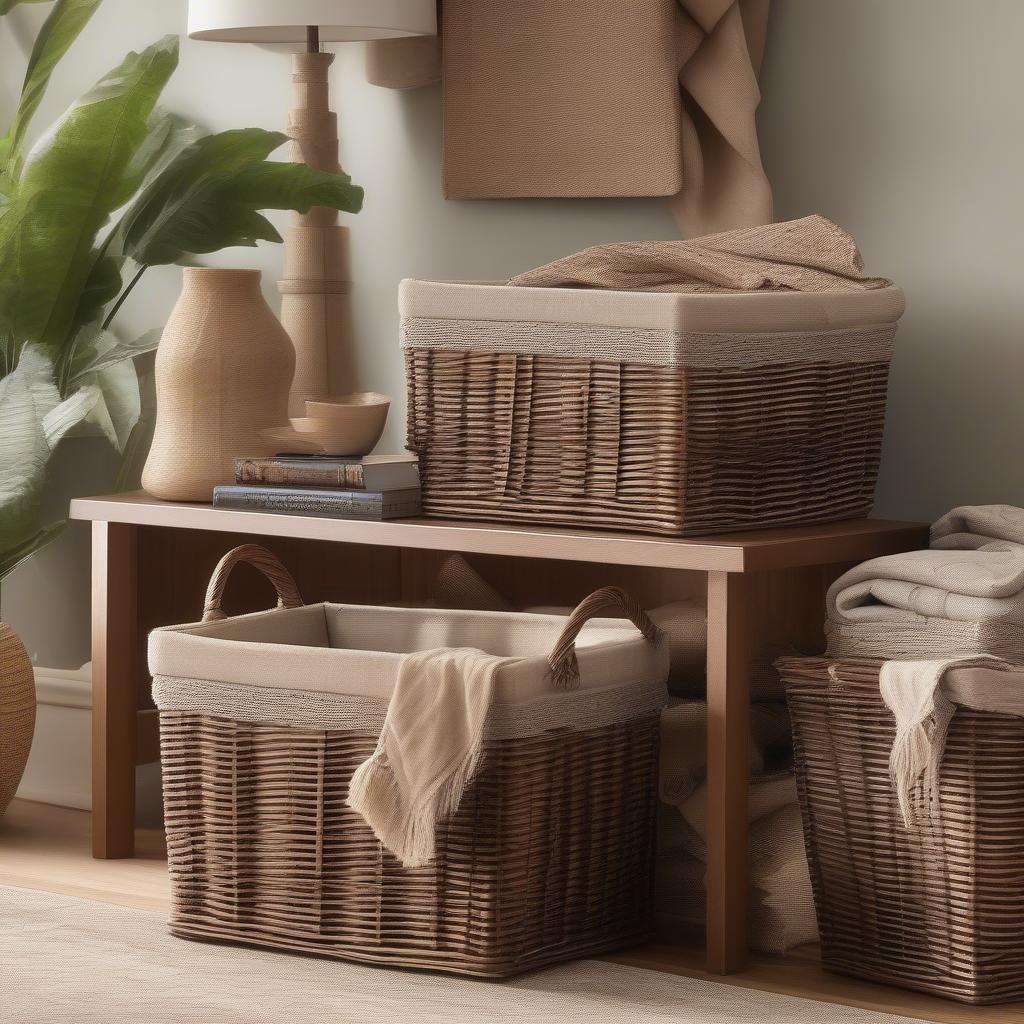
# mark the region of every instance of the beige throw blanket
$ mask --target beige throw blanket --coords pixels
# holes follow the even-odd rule
[[[1024,538],[1024,510],[1001,505],[958,508],[933,525],[931,549],[877,558],[853,568],[833,584],[827,596],[828,621],[826,625],[829,655],[837,657],[879,657],[893,659],[931,659],[983,654],[994,655],[1010,661],[1024,661],[1024,546],[1012,538]]]
[[[436,828],[457,810],[465,790],[477,772],[483,752],[484,726],[493,701],[497,668],[509,659],[492,656],[474,648],[428,650],[407,655],[403,660],[375,753],[353,773],[347,804],[363,817],[381,843],[407,867],[423,866],[434,857]]]
[[[1006,548],[1012,545],[1024,545],[1024,509],[1007,505],[985,505],[981,506],[962,506],[955,508],[935,522],[931,529],[931,548],[943,550],[970,550],[982,548],[995,551],[997,545]]]
[[[864,276],[862,257],[852,236],[823,216],[813,215],[797,220],[720,233],[686,241],[641,241],[595,246],[511,278],[508,284],[531,287],[583,287],[630,291],[701,292],[779,290],[806,292],[860,291],[890,286],[889,279]]]
[[[443,51],[439,40],[391,40],[369,44],[366,76],[375,84],[395,88],[416,88],[442,78],[444,97],[444,175],[446,196],[453,198],[672,196],[672,210],[685,236],[769,222],[772,218],[771,188],[761,162],[755,116],[761,98],[757,80],[764,48],[769,0],[636,0],[629,4],[606,0],[583,7],[569,0],[526,0],[499,6],[487,0],[446,0],[441,4]]]
[[[934,811],[938,777],[950,724],[959,703],[983,711],[1024,716],[1024,671],[993,658],[980,657],[925,661],[888,661],[883,665],[880,676],[881,695],[896,719],[896,735],[890,758],[890,773],[904,821],[908,828],[914,828]],[[950,685],[947,681],[953,668],[961,675],[958,685]],[[921,784],[919,804],[914,802],[914,795],[919,780]],[[973,673],[960,673],[964,669],[982,669]]]

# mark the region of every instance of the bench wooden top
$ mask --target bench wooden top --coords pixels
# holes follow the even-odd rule
[[[657,567],[708,572],[745,572],[854,561],[924,546],[927,542],[927,527],[921,523],[868,519],[852,520],[827,524],[684,539],[659,537],[645,534],[419,518],[377,522],[219,509],[208,504],[164,502],[139,491],[115,495],[76,499],[70,504],[73,519],[189,530],[199,530],[420,549]]]

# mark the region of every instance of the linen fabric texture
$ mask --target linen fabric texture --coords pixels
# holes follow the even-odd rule
[[[1024,510],[1002,505],[965,507],[954,510],[933,524],[930,549],[872,559],[850,570],[833,584],[827,596],[828,655],[835,657],[878,657],[890,659],[933,659],[988,654],[1016,663],[1024,660]]]
[[[872,559],[850,570],[834,583],[827,596],[828,655],[836,658],[863,657],[887,659],[880,672],[880,693],[896,719],[896,736],[890,757],[890,772],[905,825],[914,827],[932,812],[947,732],[958,705],[995,713],[1024,716],[1024,626],[1024,509],[1003,505],[957,507],[932,524],[930,549]]]
[[[153,631],[149,649],[154,698],[160,711],[187,711],[239,720],[378,736],[376,750],[354,773],[347,801],[406,867],[421,866],[433,858],[436,827],[454,812],[481,764],[487,741],[539,735],[554,730],[588,730],[656,714],[666,701],[667,650],[647,642],[628,620],[594,619],[586,623],[575,642],[580,687],[570,693],[554,688],[548,657],[566,625],[562,616],[321,604],[265,612]]]
[[[350,783],[348,805],[363,817],[382,844],[406,867],[420,867],[434,859],[436,827],[458,809],[465,790],[476,774],[483,752],[485,722],[493,704],[496,672],[503,660],[473,648],[420,651],[404,656],[376,749],[371,757],[355,770]]]
[[[508,284],[520,287],[579,287],[626,291],[657,291],[691,293],[711,293],[735,291],[858,292],[891,287],[890,279],[865,275],[862,256],[852,236],[828,218],[817,214],[790,221],[727,231],[683,241],[638,241],[595,246],[510,278]]]
[[[407,89],[442,79],[444,95],[444,189],[448,198],[671,196],[673,213],[686,236],[763,223],[772,220],[771,188],[761,162],[755,120],[760,94],[757,80],[765,43],[769,0],[644,0],[624,5],[605,0],[584,10],[566,0],[533,0],[497,7],[483,0],[443,0],[441,23],[442,40],[376,42],[368,48],[367,74],[371,83]]]

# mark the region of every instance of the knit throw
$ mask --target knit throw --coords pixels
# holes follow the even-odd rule
[[[804,292],[862,291],[890,286],[888,279],[864,276],[863,260],[853,237],[822,215],[812,215],[801,219],[709,235],[686,241],[639,241],[602,245],[586,249],[511,278],[509,285],[533,287],[582,287],[630,291],[701,292],[780,290]]]
[[[910,830],[932,817],[936,809],[939,774],[950,724],[959,704],[994,713],[1024,715],[1024,676],[1019,668],[990,656],[927,661],[888,661],[882,667],[880,675],[880,693],[896,719],[896,735],[890,755],[890,775],[904,822]],[[951,693],[946,680],[951,670],[982,668],[987,670],[980,681],[969,681]],[[1012,673],[1006,677],[1011,686],[993,685],[991,673]]]
[[[369,759],[357,768],[350,783],[348,805],[363,817],[382,844],[406,867],[424,866],[434,858],[437,826],[455,813],[482,760],[485,721],[494,699],[496,672],[500,665],[510,660],[469,648],[427,650],[407,655],[402,662],[376,749]]]

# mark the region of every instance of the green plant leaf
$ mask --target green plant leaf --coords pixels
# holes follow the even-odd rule
[[[158,329],[151,330],[131,341],[124,341],[109,330],[105,330],[94,324],[82,331],[82,339],[76,350],[75,357],[70,367],[69,386],[80,386],[88,374],[101,372],[119,364],[123,364],[139,356],[155,350],[159,343],[162,331]]]
[[[43,548],[59,536],[67,523],[63,521],[50,524],[37,532],[21,543],[5,550],[0,550],[0,580],[7,576],[23,561]]]
[[[39,348],[27,347],[22,352],[16,368],[0,380],[0,553],[22,543],[36,531],[35,519],[40,500],[46,464],[52,451],[44,425],[44,419],[60,406],[60,397],[53,379],[52,361]]]
[[[140,416],[141,404],[138,378],[133,364],[129,361],[114,364],[88,377],[86,387],[96,388],[97,397],[87,416],[88,421],[100,427],[111,444],[119,453],[123,453],[126,444]]]
[[[260,240],[281,241],[278,232],[258,210],[291,209],[306,213],[312,206],[327,206],[356,213],[362,205],[362,189],[353,185],[348,175],[318,171],[301,164],[267,162],[267,157],[287,139],[283,134],[259,129],[243,129],[206,136],[187,148],[144,191],[124,218],[124,252],[142,266],[176,263],[186,255],[213,252],[229,246],[253,245]]]
[[[70,340],[83,289],[93,273],[95,238],[111,214],[131,197],[135,179],[127,173],[149,130],[149,120],[159,94],[177,64],[177,39],[169,36],[139,54],[133,53],[80,99],[30,153],[0,222],[0,335],[40,344],[55,357]]]
[[[29,60],[18,109],[8,133],[0,142],[0,167],[7,168],[7,175],[13,179],[16,175],[27,129],[44,95],[55,67],[95,13],[103,0],[57,0],[36,38]],[[5,6],[0,7],[0,13],[6,13],[15,5],[7,0]]]

